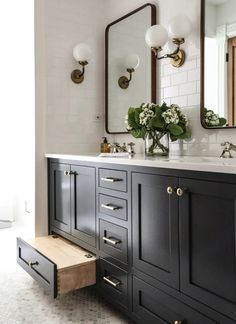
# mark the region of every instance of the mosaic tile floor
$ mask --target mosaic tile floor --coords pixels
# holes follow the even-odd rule
[[[69,324],[73,323],[94,324],[126,324],[133,323],[114,309],[102,299],[97,296],[96,292],[92,287],[83,289],[60,297],[55,300],[46,292],[23,270],[15,262],[16,245],[15,240],[21,231],[12,229],[4,229],[0,230],[0,318],[0,324]]]

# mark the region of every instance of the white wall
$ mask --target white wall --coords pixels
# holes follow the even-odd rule
[[[0,220],[15,220],[19,222],[29,224],[33,226],[34,218],[33,208],[34,202],[34,34],[33,30],[34,22],[34,3],[20,2],[16,0],[9,0],[0,2],[0,37],[1,41],[0,80],[0,115],[0,145],[1,151],[0,168],[1,172],[0,183]],[[27,200],[31,206],[31,214],[25,213],[25,200]]]
[[[38,8],[36,12],[36,29],[38,54],[37,59],[37,72],[38,80],[36,85],[37,93],[37,192],[37,234],[47,233],[46,168],[46,162],[43,158],[44,152],[73,153],[81,153],[98,151],[101,138],[104,132],[104,125],[92,121],[94,113],[104,113],[104,34],[106,25],[139,6],[143,5],[146,1],[136,0],[131,1],[123,0],[35,0]],[[189,116],[192,124],[193,138],[190,142],[171,144],[171,154],[206,155],[219,155],[221,151],[220,143],[225,140],[230,140],[236,144],[236,130],[204,130],[200,123],[200,24],[200,0],[194,0],[161,0],[152,2],[157,5],[157,11],[160,23],[166,26],[171,17],[179,13],[186,13],[193,22],[194,30],[190,38],[184,46],[187,54],[187,59],[185,65],[179,69],[172,68],[167,60],[162,63],[161,86],[159,90],[166,101],[179,103],[185,110]],[[70,73],[76,66],[71,54],[73,45],[82,41],[88,42],[94,52],[93,62],[87,66],[84,84],[74,85],[70,80]],[[129,135],[118,135],[114,136],[108,136],[110,141],[127,142],[134,139]],[[138,140],[136,148],[137,153],[143,151],[143,140]]]

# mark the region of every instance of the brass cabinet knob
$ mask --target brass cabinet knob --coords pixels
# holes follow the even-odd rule
[[[179,189],[178,187],[176,192],[179,197],[180,197],[184,194],[184,190],[180,188]]]
[[[64,171],[64,175],[67,176],[71,175],[70,174],[70,171],[66,171],[68,170]]]
[[[182,324],[182,321],[179,321],[177,320],[173,323],[176,324]]]
[[[173,189],[173,188],[169,186],[168,188],[167,186],[167,192],[170,196],[172,194],[174,190]]]

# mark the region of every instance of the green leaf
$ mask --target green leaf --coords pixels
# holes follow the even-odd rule
[[[145,131],[142,129],[135,129],[137,130],[133,130],[130,132],[133,137],[138,138],[144,138],[145,134]]]
[[[128,123],[132,128],[136,129],[140,127],[138,123],[136,123],[135,116],[135,108],[131,108],[133,107],[129,108],[128,113]]]
[[[222,126],[226,124],[227,122],[228,121],[224,118],[219,118],[219,123],[220,121],[219,126]]]
[[[190,128],[186,128],[186,131],[182,134],[179,136],[178,135],[178,139],[183,139],[187,140],[191,139],[191,135],[192,136]]]
[[[170,132],[170,133],[176,137],[178,137],[185,132],[184,131],[179,125],[173,124],[169,124],[167,128]]]
[[[152,118],[150,122],[150,126],[153,128],[163,129],[165,125],[164,119],[161,116],[161,115],[157,116],[156,116]]]

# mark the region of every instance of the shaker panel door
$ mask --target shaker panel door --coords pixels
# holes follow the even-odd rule
[[[180,210],[180,258],[181,290],[186,294],[204,303],[222,313],[230,315],[236,321],[236,229],[236,185],[187,179],[180,179],[180,187],[186,191],[179,200]]]
[[[173,177],[136,173],[132,173],[132,199],[133,221],[133,263],[134,267],[159,280],[175,288],[179,288],[179,256],[178,252],[179,248],[178,239],[179,241],[178,228],[178,198],[175,192],[168,194],[167,187],[176,188],[178,183],[178,179]]]
[[[96,219],[96,207],[95,190],[96,182],[95,175],[96,177],[95,168],[91,167],[78,166],[72,165],[71,167],[73,174],[71,181],[72,203],[72,235],[85,242],[95,247],[95,243]]]
[[[70,178],[71,178],[69,174],[70,170],[70,165],[53,163],[50,166],[50,221],[52,226],[54,226],[63,231],[70,233],[71,224],[70,215],[71,214],[70,207]]]

